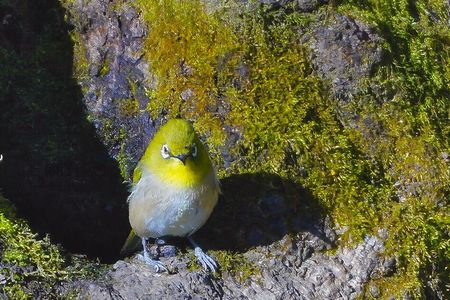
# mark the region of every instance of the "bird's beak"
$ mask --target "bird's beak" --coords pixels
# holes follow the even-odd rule
[[[179,159],[183,164],[184,166],[185,164],[187,159],[191,154],[189,153],[187,154],[182,154],[174,156],[172,157]]]

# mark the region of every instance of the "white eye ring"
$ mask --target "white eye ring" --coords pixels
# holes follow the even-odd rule
[[[170,151],[167,144],[164,144],[161,149],[161,156],[165,159],[169,158],[170,156]]]
[[[195,144],[194,147],[192,149],[192,154],[191,152],[192,157],[196,157],[197,155],[197,147]]]

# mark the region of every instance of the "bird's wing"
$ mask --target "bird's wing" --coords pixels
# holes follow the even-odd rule
[[[140,161],[135,168],[133,174],[133,185],[137,184],[137,181],[138,183],[142,175],[142,167]]]
[[[141,238],[138,237],[135,233],[133,229],[132,228],[125,242],[120,251],[120,255],[122,256],[126,256],[136,251],[140,248],[141,242]],[[142,174],[142,169],[140,161],[135,168],[133,174],[133,185],[137,184],[141,178]]]
[[[126,256],[136,251],[140,248],[141,244],[141,238],[138,237],[132,229],[129,234],[127,239],[121,249],[120,254],[122,256]]]

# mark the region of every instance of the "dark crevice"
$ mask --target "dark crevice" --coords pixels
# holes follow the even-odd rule
[[[128,231],[128,222],[126,204],[127,188],[123,183],[117,163],[109,157],[105,148],[99,140],[92,125],[87,121],[80,88],[73,76],[72,64],[73,58],[73,45],[69,33],[69,27],[64,20],[64,11],[57,0],[32,0],[18,3],[5,1],[0,2],[0,20],[6,20],[0,28],[0,152],[4,157],[0,170],[0,191],[16,205],[19,215],[30,223],[31,227],[42,236],[49,234],[53,242],[59,243],[69,251],[99,258],[103,261],[110,262],[115,260]]]

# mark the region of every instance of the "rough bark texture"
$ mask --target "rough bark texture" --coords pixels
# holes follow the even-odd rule
[[[319,76],[329,81],[333,92],[338,101],[346,103],[351,102],[354,95],[359,92],[362,86],[363,80],[368,78],[376,65],[381,61],[382,55],[380,44],[382,40],[370,27],[358,21],[342,15],[336,15],[331,22],[319,25],[312,33],[311,38],[312,60],[316,67]]]
[[[364,243],[355,248],[339,250],[334,256],[320,252],[330,245],[316,236],[306,233],[293,238],[287,237],[269,246],[258,247],[245,253],[246,258],[258,266],[259,274],[254,275],[242,282],[225,272],[220,279],[202,271],[188,271],[187,266],[189,261],[186,257],[166,258],[161,259],[175,274],[157,274],[145,264],[135,258],[129,261],[117,261],[101,280],[78,282],[75,287],[80,289],[82,298],[95,299],[165,299],[169,298],[180,299],[355,299],[369,278],[376,276],[383,276],[392,272],[394,265],[392,260],[385,260],[378,257],[383,248],[383,242],[377,238],[367,238]],[[377,290],[371,292],[376,296]]]
[[[110,155],[117,160],[122,159],[127,166],[126,172],[128,177],[143,152],[150,138],[154,131],[155,125],[145,110],[149,99],[145,96],[144,87],[151,87],[154,80],[151,75],[149,65],[143,58],[142,45],[147,29],[133,7],[125,6],[116,13],[109,1],[75,1],[70,11],[73,24],[80,33],[86,51],[85,55],[87,60],[88,74],[80,82],[84,89],[83,99],[92,121],[98,132]],[[123,102],[137,100],[137,107],[130,109],[125,108]]]

